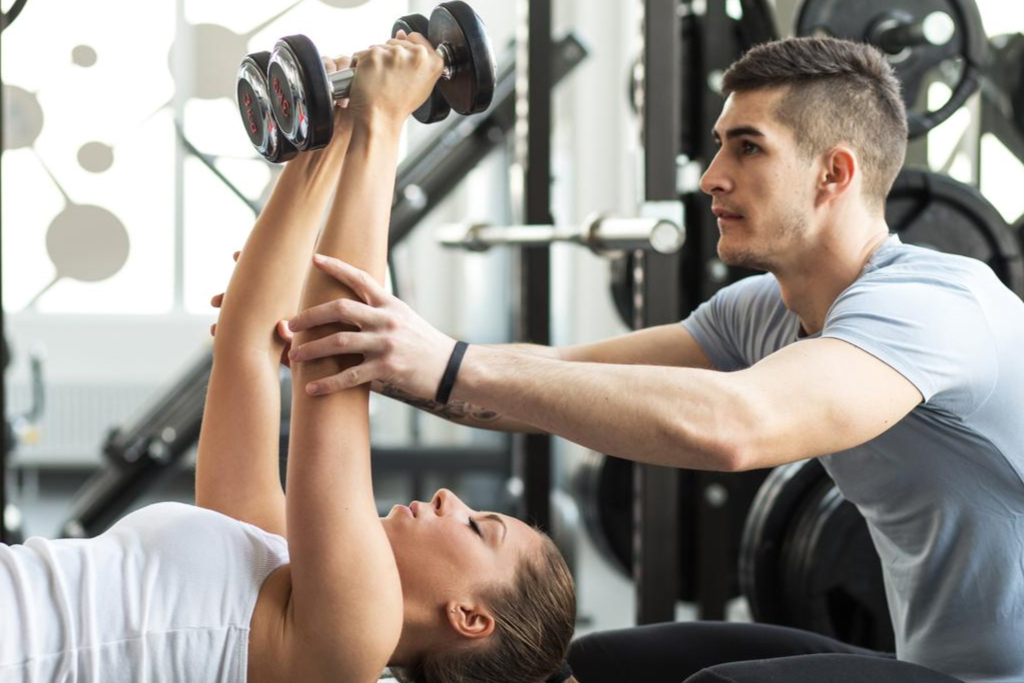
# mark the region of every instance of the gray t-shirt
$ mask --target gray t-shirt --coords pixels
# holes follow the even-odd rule
[[[856,504],[866,519],[881,560],[900,660],[917,663],[972,683],[1024,682],[1024,304],[980,261],[903,244],[892,235],[875,252],[856,281],[843,291],[828,311],[820,336],[842,339],[890,365],[915,385],[925,401],[885,433],[855,448],[820,458],[846,499]],[[776,279],[768,274],[747,278],[721,290],[682,322],[719,371],[746,369],[786,345],[799,342],[800,319],[783,305]]]

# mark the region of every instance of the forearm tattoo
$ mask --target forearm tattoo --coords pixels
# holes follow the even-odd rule
[[[500,419],[501,415],[491,410],[462,401],[449,401],[447,405],[443,405],[433,399],[423,399],[410,394],[391,384],[383,384],[380,390],[381,394],[425,411],[455,422],[468,422],[487,423]]]

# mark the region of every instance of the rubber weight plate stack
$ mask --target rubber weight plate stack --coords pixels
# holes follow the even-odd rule
[[[782,548],[782,578],[783,594],[791,612],[793,626],[826,635],[844,642],[887,652],[895,651],[895,640],[885,592],[881,565],[866,523],[854,505],[845,501],[832,480],[826,476],[810,492],[789,526]]]
[[[755,621],[787,625],[793,622],[793,618],[782,592],[782,549],[787,530],[808,495],[828,477],[820,463],[816,459],[779,466],[772,470],[752,503],[743,531],[738,560],[740,589],[746,598]]]
[[[976,189],[944,175],[916,169],[905,169],[899,175],[888,197],[885,214],[889,229],[899,235],[902,241],[948,253],[971,257],[987,263],[1008,288],[1024,298],[1024,264],[1018,239],[1001,215]]]
[[[844,500],[818,460],[809,460],[781,466],[772,471],[752,505],[743,534],[740,556],[740,584],[755,621],[799,628],[824,634],[854,645],[891,651],[893,639],[880,564],[865,521],[854,506]]]
[[[914,138],[924,134],[950,117],[978,87],[980,71],[986,58],[987,38],[976,4],[971,0],[805,0],[796,12],[795,34],[799,36],[827,36],[885,45],[883,49],[902,84],[903,99],[906,105],[910,138]],[[932,77],[945,82],[953,89],[944,105],[934,110],[928,110],[926,91]],[[897,34],[891,29],[897,29],[905,35],[902,39],[886,40]],[[904,49],[893,48],[892,42],[907,43]]]

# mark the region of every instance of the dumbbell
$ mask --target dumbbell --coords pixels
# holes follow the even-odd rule
[[[271,56],[269,52],[264,51],[247,55],[242,61],[237,75],[236,98],[242,120],[251,142],[258,152],[272,163],[284,163],[298,154],[296,148],[282,135],[270,108],[269,88],[266,78]]]
[[[327,74],[316,48],[304,35],[292,35],[279,40],[271,54],[268,77],[271,110],[283,135],[300,151],[327,146],[333,133],[333,101],[348,98],[356,70],[351,68]],[[446,106],[464,116],[486,110],[492,99],[496,77],[494,57],[482,20],[468,5],[460,0],[440,3],[432,12],[424,34],[444,60],[444,70],[431,98],[417,110],[418,120],[437,121],[447,116]],[[421,15],[410,15],[399,20],[393,30],[417,27],[423,29],[424,19]],[[441,106],[437,98],[444,98]]]

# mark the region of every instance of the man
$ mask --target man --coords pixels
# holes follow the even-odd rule
[[[700,185],[711,196],[720,231],[719,256],[727,264],[768,271],[725,288],[681,323],[643,330],[604,342],[560,349],[526,346],[466,347],[436,330],[358,271],[337,260],[322,266],[366,302],[339,301],[308,310],[290,324],[293,332],[340,321],[359,328],[295,348],[293,363],[340,353],[364,354],[364,363],[306,387],[314,395],[373,381],[377,389],[470,425],[547,431],[602,452],[658,465],[726,471],[746,471],[818,456],[841,490],[865,515],[882,562],[897,644],[895,659],[804,633],[761,625],[683,624],[630,630],[613,639],[581,643],[573,659],[580,681],[695,681],[1024,681],[1024,362],[1024,305],[980,262],[901,244],[884,223],[884,200],[905,158],[906,122],[898,81],[875,48],[831,39],[790,39],[756,47],[730,68],[723,80],[724,108],[712,134],[720,146]]]

